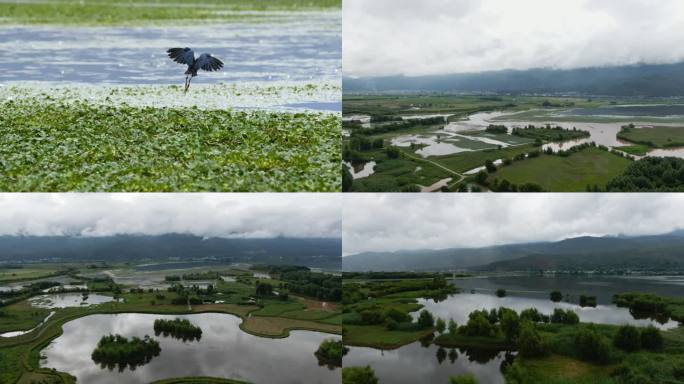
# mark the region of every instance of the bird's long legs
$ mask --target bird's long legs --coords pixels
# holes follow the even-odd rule
[[[188,89],[189,89],[191,80],[192,80],[192,76],[189,76],[186,80],[185,91],[183,92],[187,93]]]

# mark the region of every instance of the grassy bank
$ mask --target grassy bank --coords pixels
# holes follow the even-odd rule
[[[0,125],[6,128],[0,142],[3,172],[0,178],[0,188],[9,191],[338,191],[341,184],[339,166],[341,159],[339,144],[341,134],[339,117],[312,113],[280,113],[260,111],[242,112],[220,110],[204,111],[193,108],[162,109],[143,107],[93,105],[85,102],[61,103],[31,99],[5,102],[0,111]]]
[[[177,24],[179,20],[189,25],[194,22],[205,21],[225,22],[234,21],[258,21],[270,15],[266,14],[261,15],[247,12],[248,11],[305,11],[341,8],[341,0],[254,0],[250,1],[228,0],[189,0],[181,3],[175,0],[90,0],[86,1],[70,0],[54,0],[47,2],[10,2],[0,3],[1,24],[47,24],[70,25],[108,25],[113,26],[126,25]]]
[[[679,147],[684,146],[684,127],[656,126],[654,127],[631,127],[627,128],[623,127],[622,131],[618,132],[617,138],[623,140],[653,148],[658,148]]]
[[[598,186],[603,189],[608,182],[618,176],[631,164],[630,160],[616,155],[605,150],[594,147],[589,147],[565,157],[556,155],[549,155],[543,154],[538,157],[514,162],[510,165],[500,168],[489,176],[488,182],[507,180],[513,184],[533,183],[539,185],[546,191],[557,192],[557,191],[570,192],[586,191],[587,186]]]

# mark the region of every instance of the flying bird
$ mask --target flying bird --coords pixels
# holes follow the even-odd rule
[[[187,65],[188,67],[184,74],[186,75],[184,92],[188,91],[192,78],[196,76],[199,69],[207,71],[219,71],[223,66],[223,62],[219,59],[207,53],[202,54],[196,58],[192,49],[186,47],[184,48],[172,48],[167,50],[168,55],[174,62]]]

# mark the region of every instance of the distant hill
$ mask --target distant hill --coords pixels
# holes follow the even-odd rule
[[[631,237],[581,237],[552,242],[517,244],[480,248],[456,248],[440,250],[427,250],[356,254],[343,258],[343,271],[406,271],[463,269],[486,270],[572,269],[623,268],[684,269],[684,232],[678,231],[666,235]]]
[[[684,63],[663,65],[640,65],[586,68],[567,70],[540,69],[491,71],[476,73],[423,76],[416,77],[396,76],[365,78],[343,78],[343,87],[345,92],[425,91],[440,92],[469,92],[520,93],[576,93],[588,95],[668,97],[684,95]]]
[[[57,236],[38,237],[34,236],[0,236],[0,262],[43,261],[99,261],[114,262],[167,260],[171,258],[181,260],[206,259],[215,259],[230,262],[247,262],[277,264],[292,264],[334,269],[341,269],[341,239],[306,239],[292,238],[246,239],[208,238],[182,234],[168,234],[159,236],[127,235],[104,237]]]

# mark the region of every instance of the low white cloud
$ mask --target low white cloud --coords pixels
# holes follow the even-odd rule
[[[555,241],[585,235],[601,236],[606,235],[641,235],[666,233],[684,227],[684,195],[676,194],[426,194],[345,194],[343,202],[343,251],[345,255],[370,251],[387,251],[425,249],[440,249],[454,247],[475,247],[537,241]]]
[[[313,193],[291,194],[276,193],[184,194],[81,194],[65,193],[61,194],[0,194],[0,235],[58,235],[107,236],[119,234],[140,234],[155,235],[169,233],[184,233],[210,237],[332,237],[339,238],[341,230],[341,197],[337,194]]]
[[[645,63],[660,64],[684,61],[684,2],[680,0],[564,0],[560,1],[534,0],[345,0],[343,4],[343,69],[346,76],[412,75],[445,74],[507,69],[553,68],[560,69]]]

